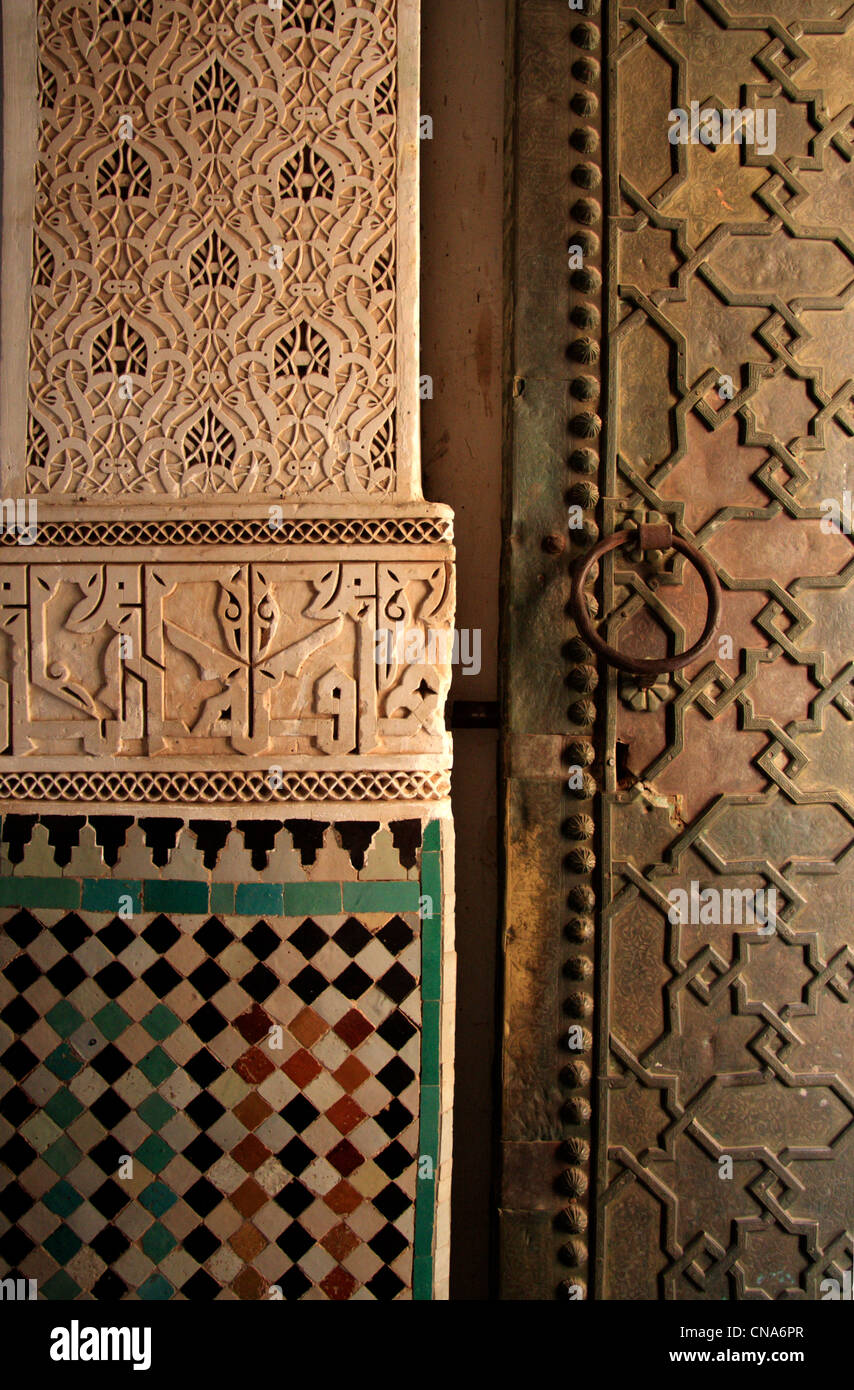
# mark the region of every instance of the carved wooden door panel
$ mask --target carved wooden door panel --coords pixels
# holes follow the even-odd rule
[[[566,622],[566,566],[593,543],[639,521],[665,522],[712,564],[723,595],[716,640],[702,657],[648,684],[597,659],[570,629],[559,673],[575,693],[560,706],[556,679],[537,705],[510,685],[508,1019],[529,1008],[535,972],[545,972],[539,1048],[505,1049],[504,1288],[508,1296],[667,1300],[818,1299],[851,1268],[854,1221],[854,1019],[851,1008],[852,796],[854,792],[851,506],[854,245],[850,86],[854,62],[854,17],[831,0],[762,6],[695,0],[667,9],[645,3],[549,20],[523,0],[518,11],[516,267],[544,237],[569,234],[517,300],[513,416],[515,477],[545,476],[537,499],[514,501],[510,571],[518,611],[540,591],[549,622]],[[691,563],[670,549],[643,557],[624,546],[605,557],[590,587],[600,637],[633,658],[685,652],[702,630],[707,596]],[[520,884],[522,856],[535,879],[560,852],[547,818],[562,820],[564,881],[530,929],[517,925],[532,888]],[[536,330],[530,308],[550,272],[567,291]],[[559,215],[536,214],[528,189],[543,169],[548,198],[563,198]],[[569,551],[547,491],[562,492],[569,461]],[[547,650],[545,630],[526,640],[514,612],[508,635],[517,652]],[[533,57],[537,22],[549,23],[554,60]],[[571,327],[560,363],[558,312]],[[583,255],[560,267],[567,241]]]

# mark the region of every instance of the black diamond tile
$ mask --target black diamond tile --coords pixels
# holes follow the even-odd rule
[[[0,1257],[9,1268],[14,1269],[29,1255],[34,1248],[34,1243],[18,1226],[13,1226],[0,1237]]]
[[[6,978],[18,992],[23,992],[41,976],[41,971],[28,955],[25,953],[15,958],[2,972]]]
[[[410,944],[414,936],[413,931],[400,916],[395,916],[377,933],[377,937],[390,954],[397,955]]]
[[[391,1179],[396,1179],[413,1162],[413,1158],[396,1139],[392,1144],[375,1157],[374,1161],[381,1170]]]
[[[151,922],[141,933],[142,938],[151,948],[159,953],[163,954],[180,939],[181,933],[166,916],[160,915]]]
[[[274,1199],[279,1206],[292,1217],[296,1218],[312,1204],[314,1197],[300,1181],[294,1180],[281,1190]]]
[[[280,1249],[295,1263],[307,1253],[315,1243],[314,1237],[304,1230],[298,1222],[294,1222],[281,1233],[276,1242]]]
[[[254,927],[242,938],[242,943],[261,961],[266,960],[280,944],[280,938],[276,933],[264,920],[256,923]]]
[[[295,1135],[284,1148],[279,1152],[278,1157],[284,1167],[295,1176],[299,1176],[315,1157],[312,1150],[301,1140]]]
[[[229,976],[213,960],[207,959],[188,976],[188,980],[204,999],[208,1000],[228,982]]]
[[[292,1099],[281,1111],[281,1115],[298,1133],[302,1133],[317,1117],[320,1111],[303,1095],[299,1094]]]
[[[407,1247],[407,1240],[397,1228],[390,1224],[385,1224],[371,1239],[368,1244],[375,1254],[388,1265]]]
[[[97,938],[111,954],[118,956],[123,950],[133,942],[135,938],[134,934],[125,921],[117,917],[96,933]]]
[[[99,1302],[117,1301],[123,1299],[128,1287],[118,1274],[108,1269],[100,1277],[93,1286],[93,1293]]]
[[[333,939],[340,949],[352,958],[356,956],[372,939],[371,932],[360,922],[355,917],[350,917],[334,934]]]
[[[185,1064],[185,1070],[198,1085],[206,1087],[212,1084],[225,1070],[224,1066],[206,1049],[202,1049]]]
[[[234,939],[233,933],[228,930],[218,919],[212,917],[194,933],[194,939],[210,957],[214,957],[222,952]]]
[[[91,1066],[110,1086],[130,1069],[131,1064],[113,1044],[109,1043],[91,1062]]]
[[[101,989],[110,999],[114,1000],[126,990],[133,982],[134,978],[130,971],[120,962],[114,961],[103,968],[96,974],[95,978]]]
[[[205,1225],[199,1225],[184,1238],[183,1248],[197,1263],[202,1264],[212,1256],[220,1247],[221,1243]]]
[[[25,1171],[37,1156],[36,1152],[20,1134],[14,1134],[0,1149],[0,1162],[4,1163],[13,1173],[19,1175]]]
[[[90,1150],[89,1156],[105,1174],[111,1175],[118,1171],[119,1162],[124,1152],[122,1145],[112,1136],[108,1135]]]
[[[292,1265],[274,1282],[282,1289],[283,1301],[297,1301],[312,1287],[312,1283],[301,1268],[297,1265]]]
[[[86,977],[84,970],[72,956],[66,956],[57,961],[46,973],[48,978],[60,994],[67,997]],[[124,972],[127,976],[129,983],[131,978],[128,972]],[[124,969],[120,966],[116,966],[120,970]]]
[[[291,990],[306,1004],[312,1003],[328,987],[328,983],[320,973],[311,966],[306,966],[290,983]]]
[[[163,999],[181,982],[181,976],[166,959],[161,958],[144,971],[141,978],[148,987],[158,998]]]
[[[390,1046],[399,1051],[417,1032],[416,1026],[398,1010],[396,1010],[376,1028],[377,1034]]]
[[[255,1002],[263,1003],[278,986],[279,982],[278,977],[267,967],[259,962],[247,975],[240,980],[240,985]]]
[[[196,1301],[213,1300],[220,1291],[220,1286],[204,1269],[200,1269],[182,1286],[181,1291],[187,1299]]]
[[[398,961],[376,982],[385,994],[399,1004],[415,989],[416,980]]]
[[[92,1248],[106,1264],[113,1264],[129,1249],[130,1241],[114,1225],[109,1225],[96,1235],[90,1243]]]
[[[132,1195],[124,1186],[109,1177],[89,1199],[93,1207],[102,1215],[110,1221],[126,1206]]]
[[[13,1033],[20,1035],[28,1031],[38,1019],[39,1015],[25,999],[18,997],[9,1001],[0,1014],[0,1018]]]
[[[390,1138],[394,1138],[413,1121],[412,1113],[396,1098],[381,1112],[376,1117],[376,1122]]]
[[[201,1172],[205,1172],[222,1157],[223,1150],[205,1134],[199,1134],[183,1151],[183,1156]]]
[[[189,1025],[202,1041],[207,1042],[220,1033],[226,1025],[226,1021],[223,1016],[213,1004],[207,1003],[188,1019]]]
[[[0,1099],[0,1115],[15,1128],[19,1128],[37,1107],[20,1087],[15,1086]]]
[[[385,1265],[364,1285],[378,1301],[391,1301],[398,1295],[404,1286],[403,1282],[392,1269]]]
[[[371,978],[359,967],[355,963],[351,963],[334,981],[335,988],[351,1000],[360,997],[372,984]]]
[[[92,934],[90,929],[76,913],[70,913],[51,929],[53,936],[66,951],[70,953],[78,949]]]
[[[392,1222],[398,1219],[403,1212],[411,1205],[411,1200],[395,1183],[391,1183],[378,1194],[373,1200],[373,1204],[388,1221]]]
[[[120,1096],[110,1087],[90,1106],[91,1112],[103,1127],[108,1130],[112,1129],[129,1113],[130,1108]]]
[[[199,1216],[204,1218],[222,1201],[222,1193],[216,1189],[208,1179],[201,1178],[189,1188],[184,1195],[184,1199]]]
[[[328,939],[327,933],[320,928],[316,922],[309,918],[304,920],[288,939],[305,958],[310,960],[325,944]]]
[[[225,1108],[211,1095],[206,1092],[202,1092],[185,1106],[185,1112],[197,1126],[201,1130],[209,1129],[225,1112]]]
[[[34,1206],[34,1200],[14,1179],[0,1193],[0,1211],[10,1223],[14,1223]]]
[[[38,1063],[38,1057],[21,1041],[17,1039],[0,1058],[0,1068],[4,1069],[16,1080],[20,1081],[31,1072]]]
[[[395,1057],[377,1073],[377,1078],[388,1091],[397,1096],[411,1084],[415,1077],[414,1071],[399,1057]]]
[[[29,945],[42,931],[42,925],[26,910],[21,910],[7,922],[3,926],[4,933],[9,937],[22,949]]]

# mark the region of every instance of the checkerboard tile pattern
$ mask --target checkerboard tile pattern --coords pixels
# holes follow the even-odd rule
[[[418,912],[280,916],[146,912],[126,920],[109,912],[7,907],[0,914],[0,1016],[5,1090],[0,1101],[1,1268],[35,1279],[46,1298],[139,1299],[405,1299],[411,1297],[419,1136],[421,939]]]

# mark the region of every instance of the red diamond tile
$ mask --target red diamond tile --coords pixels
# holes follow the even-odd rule
[[[334,1078],[342,1088],[348,1092],[353,1092],[368,1079],[371,1074],[368,1068],[356,1056],[350,1056],[345,1061],[333,1074]]]
[[[364,1158],[347,1139],[342,1139],[325,1157],[345,1178],[352,1173],[365,1162]]]
[[[359,1245],[359,1239],[354,1233],[344,1222],[340,1222],[325,1235],[320,1243],[339,1263]]]
[[[343,1301],[351,1298],[359,1285],[351,1274],[340,1266],[336,1266],[321,1282],[320,1287],[330,1300]]]
[[[334,1030],[351,1048],[355,1048],[368,1037],[373,1030],[372,1026],[359,1011],[351,1008],[334,1026]],[[293,1031],[293,1024],[290,1029]]]
[[[257,1229],[248,1222],[229,1239],[229,1243],[239,1257],[249,1263],[267,1246],[267,1242]],[[334,1251],[329,1251],[337,1259],[343,1259],[349,1251],[339,1257]]]
[[[266,1283],[254,1268],[249,1267],[242,1270],[232,1283],[231,1287],[241,1300],[260,1300],[265,1296],[267,1288]]]
[[[234,1107],[233,1113],[242,1124],[250,1131],[258,1127],[272,1112],[272,1108],[257,1092],[252,1092]]]
[[[289,1032],[305,1047],[310,1047],[329,1031],[329,1025],[311,1009],[306,1006],[288,1026]]]
[[[295,1053],[283,1064],[282,1069],[297,1086],[304,1088],[322,1069],[321,1065],[306,1049],[302,1048]]]
[[[246,1171],[253,1172],[270,1156],[270,1151],[255,1135],[249,1134],[232,1151],[232,1156]]]
[[[351,1096],[343,1096],[326,1111],[326,1116],[342,1134],[347,1134],[358,1125],[365,1116],[365,1111],[355,1102]]]
[[[230,1197],[231,1203],[242,1216],[247,1219],[253,1215],[269,1200],[268,1196],[254,1179],[248,1178]]]
[[[326,1205],[338,1215],[350,1215],[362,1202],[364,1197],[348,1182],[342,1178],[323,1198]]]
[[[267,1013],[256,1003],[249,1011],[236,1018],[235,1023],[242,1036],[251,1044],[256,1043],[269,1032],[272,1021]]]
[[[252,1047],[237,1060],[234,1065],[234,1069],[248,1084],[258,1084],[267,1078],[275,1069],[268,1056],[257,1047]]]

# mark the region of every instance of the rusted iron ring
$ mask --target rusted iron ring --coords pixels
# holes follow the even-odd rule
[[[694,546],[673,534],[668,523],[640,525],[636,530],[619,531],[601,540],[577,565],[573,575],[570,602],[572,613],[583,640],[597,653],[613,666],[638,676],[653,676],[677,671],[705,653],[713,641],[722,613],[722,594],[716,574],[708,559]],[[684,555],[700,574],[708,599],[708,613],[703,633],[697,642],[684,652],[672,656],[659,658],[638,658],[620,652],[601,638],[595,630],[588,609],[584,590],[587,578],[593,565],[606,554],[629,543],[639,543],[641,551],[673,549]]]

